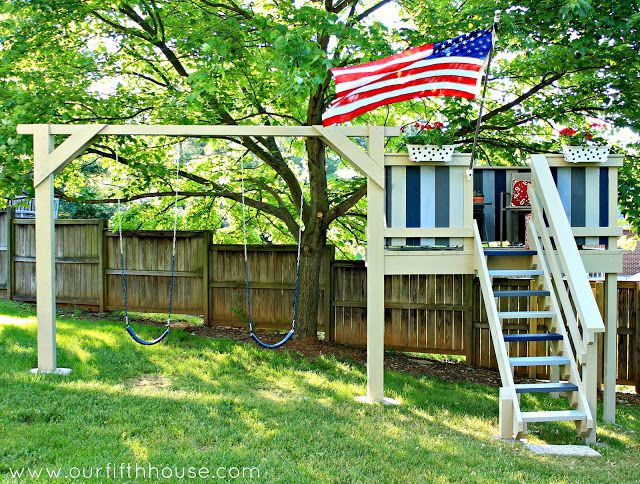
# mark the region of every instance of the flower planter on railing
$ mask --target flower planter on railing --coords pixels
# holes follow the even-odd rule
[[[568,145],[562,145],[563,153],[566,161],[570,163],[587,163],[589,162],[598,163],[606,162],[610,151],[611,146],[606,145],[602,146],[586,146],[582,145],[578,146]]]
[[[410,160],[417,162],[433,161],[436,162],[449,162],[452,158],[457,145],[445,145],[441,146],[435,145],[407,145]]]

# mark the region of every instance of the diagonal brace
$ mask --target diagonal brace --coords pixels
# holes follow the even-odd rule
[[[85,151],[88,146],[90,146],[94,139],[106,126],[105,124],[86,125],[82,130],[71,135],[59,146],[44,159],[37,159],[34,168],[34,186],[37,186],[44,181],[51,175],[55,175],[62,171],[68,164]]]
[[[384,188],[384,167],[372,158],[366,153],[362,151],[360,147],[341,132],[339,128],[333,126],[329,127],[317,126],[313,126],[321,135],[321,139],[330,147],[344,159],[352,164],[358,171],[372,180],[381,187]]]

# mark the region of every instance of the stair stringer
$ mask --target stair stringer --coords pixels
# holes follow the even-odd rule
[[[523,420],[507,351],[497,307],[493,293],[492,283],[489,275],[487,263],[483,250],[481,239],[477,225],[474,220],[474,234],[475,254],[474,254],[476,273],[479,280],[482,294],[489,323],[491,338],[498,365],[502,386],[500,393],[501,409],[506,401],[510,401],[513,422],[499,422],[503,438],[506,428],[514,439],[521,438],[526,432],[526,424]],[[500,418],[510,413],[501,411]]]

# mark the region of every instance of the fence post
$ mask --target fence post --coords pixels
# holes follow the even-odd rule
[[[209,262],[210,256],[209,245],[212,239],[212,231],[207,231],[202,234],[203,254],[203,258],[202,271],[203,275],[202,282],[203,283],[202,290],[202,306],[203,324],[208,326],[210,318],[210,271]]]
[[[475,365],[475,346],[473,313],[474,299],[474,275],[465,275],[464,290],[465,297],[464,300],[464,304],[466,308],[464,311],[465,333],[465,338],[464,345],[467,365]]]
[[[332,305],[332,262],[335,256],[335,249],[333,245],[327,245],[324,256],[323,265],[323,278],[321,286],[323,297],[323,318],[325,329],[325,340],[332,341]]]
[[[97,249],[98,267],[98,282],[99,313],[105,312],[106,300],[106,275],[105,271],[106,257],[106,236],[105,232],[106,226],[106,219],[102,219],[97,222],[96,230],[98,231],[97,238],[98,245]]]
[[[6,256],[7,260],[6,287],[6,296],[8,300],[11,300],[15,290],[15,286],[13,272],[13,262],[15,251],[13,232],[13,221],[15,213],[15,209],[12,207],[7,207],[6,212],[6,225],[5,229],[6,237]]]

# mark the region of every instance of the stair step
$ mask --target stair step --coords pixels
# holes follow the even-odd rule
[[[537,251],[533,250],[523,249],[485,249],[484,252],[485,256],[532,256],[537,254]]]
[[[534,318],[547,319],[555,317],[555,313],[551,311],[516,311],[514,312],[498,312],[498,317],[501,319],[532,319]]]
[[[559,411],[544,411],[522,412],[522,419],[526,422],[544,422],[563,421],[582,420],[587,417],[584,413],[577,410],[561,410]]]
[[[516,384],[515,387],[516,393],[536,393],[573,392],[578,391],[578,386],[574,384],[570,383],[536,383],[532,384]]]
[[[506,334],[503,336],[505,342],[526,342],[549,341],[560,341],[563,339],[562,335],[555,333],[536,333],[534,334],[528,333],[524,334]]]
[[[489,270],[488,272],[490,277],[503,277],[507,278],[518,277],[526,277],[530,278],[535,276],[542,275],[545,271],[538,269],[518,269],[514,270],[508,269],[510,270]]]
[[[566,365],[570,363],[569,358],[564,356],[544,356],[542,357],[513,357],[509,358],[510,364],[513,367],[543,366],[548,365]]]
[[[494,296],[497,297],[546,297],[550,296],[550,291],[542,290],[499,290],[494,292]]]

